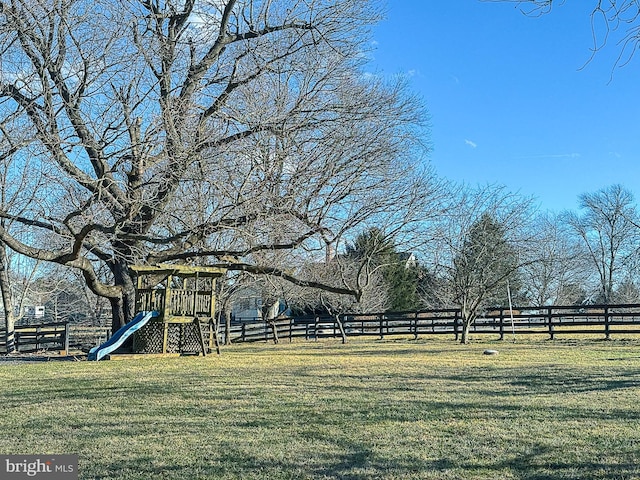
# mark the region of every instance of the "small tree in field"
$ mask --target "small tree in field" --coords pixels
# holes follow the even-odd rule
[[[529,261],[525,252],[534,245],[527,227],[531,217],[530,201],[504,191],[501,187],[488,186],[472,190],[467,188],[460,189],[449,208],[449,214],[442,217],[436,233],[438,237],[433,246],[433,252],[425,257],[432,262],[428,284],[436,290],[428,295],[430,302],[442,306],[455,306],[462,310],[463,329],[460,342],[468,343],[470,329],[477,317],[488,308],[508,305],[507,282],[515,299],[519,296],[521,285],[520,268]]]
[[[469,338],[469,330],[481,310],[487,307],[508,305],[509,300],[507,294],[509,286],[513,291],[518,292],[520,280],[518,275],[519,263],[517,250],[507,239],[504,228],[490,213],[485,213],[470,227],[460,251],[453,260],[452,290],[455,302],[460,306],[463,322],[462,343],[467,343]]]

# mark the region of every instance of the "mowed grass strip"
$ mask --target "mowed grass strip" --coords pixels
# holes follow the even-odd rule
[[[222,356],[139,359],[123,361],[0,365],[2,414],[0,418],[0,449],[3,454],[78,453],[81,479],[640,479],[640,340],[521,341],[516,344],[491,341],[464,346],[445,339],[354,341],[344,346],[336,342],[238,345],[225,348]],[[494,357],[481,354],[485,348],[500,350]]]

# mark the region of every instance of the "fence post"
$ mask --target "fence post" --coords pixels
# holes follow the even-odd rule
[[[213,318],[214,317],[210,317],[207,323],[207,327],[209,328],[209,344],[208,346],[209,352],[213,352],[213,336],[215,335],[219,343],[221,338],[218,338],[218,333],[216,328],[214,325],[214,321],[217,326],[217,323]],[[224,337],[224,344],[229,345],[228,339],[229,333],[225,328]]]
[[[605,305],[604,309],[604,313],[605,333],[605,338],[606,340],[610,340],[610,318],[609,307]]]
[[[552,312],[552,308],[548,306],[547,310],[548,328],[548,329],[550,337],[550,340],[554,340],[554,328]]]
[[[314,338],[316,342],[318,339],[318,335],[317,333],[319,321],[319,316],[316,315],[315,317],[314,324]]]
[[[384,338],[383,327],[384,315],[382,314],[380,314],[380,320],[379,324],[380,332],[379,330],[380,339],[382,339]]]
[[[14,350],[17,354],[19,352],[20,340],[20,332],[16,330],[14,330]]]
[[[416,311],[414,318],[414,340],[417,340],[418,338],[418,314]]]
[[[246,340],[246,323],[243,322],[242,324],[241,333],[242,342],[245,342]]]
[[[499,321],[499,328],[500,338],[499,338],[502,342],[504,339],[504,309],[500,308]]]
[[[453,324],[454,330],[455,340],[458,341],[459,339],[458,319],[458,311],[457,309],[454,313],[454,320]]]
[[[65,322],[64,340],[63,344],[63,348],[65,352],[65,354],[68,354],[69,350],[69,348],[70,326],[68,322]]]
[[[289,318],[289,339],[290,343],[292,343],[293,331],[293,318]]]

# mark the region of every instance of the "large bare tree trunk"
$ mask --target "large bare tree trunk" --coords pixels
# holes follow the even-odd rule
[[[274,344],[278,344],[279,342],[279,336],[275,319],[269,319],[268,322],[272,329],[273,340]]]
[[[129,269],[127,264],[123,261],[118,261],[113,264],[112,269],[115,285],[121,287],[121,297],[110,299],[112,313],[112,332],[114,332],[131,321],[137,312],[135,312],[135,287],[134,278]]]
[[[279,337],[276,323],[276,319],[278,315],[280,304],[280,300],[276,300],[262,305],[262,314],[263,318],[267,324],[271,326],[272,330],[273,340],[274,344],[279,344]]]

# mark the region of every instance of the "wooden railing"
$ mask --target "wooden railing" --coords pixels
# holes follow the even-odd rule
[[[159,289],[141,289],[136,291],[136,311],[163,311],[165,303],[165,290]]]
[[[211,291],[198,291],[190,290],[172,289],[170,292],[170,306],[169,315],[178,316],[207,317],[211,315]],[[141,289],[137,291],[136,305],[137,311],[154,311],[164,312],[166,291],[161,289]]]
[[[211,293],[207,291],[171,290],[171,306],[170,311],[171,315],[182,316],[191,316],[195,317],[210,316]]]

